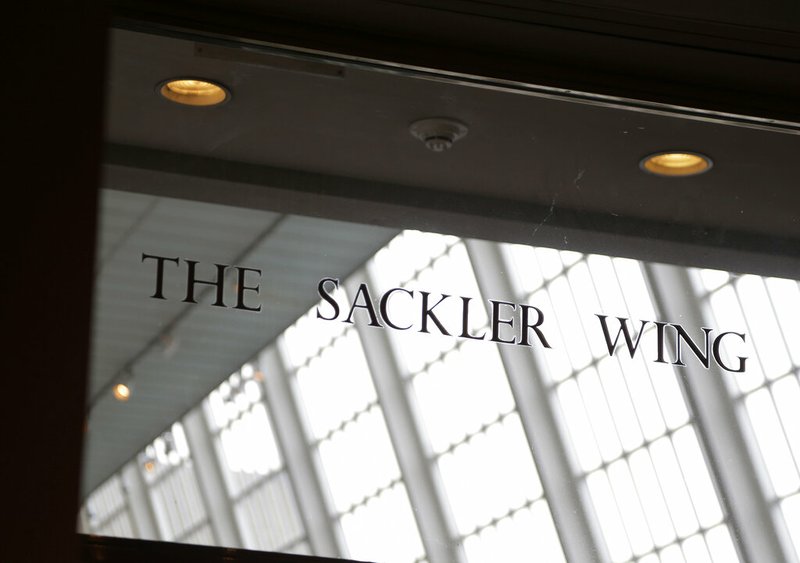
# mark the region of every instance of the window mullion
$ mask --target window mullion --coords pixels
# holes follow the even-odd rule
[[[409,498],[412,505],[429,563],[448,563],[462,560],[463,556],[455,538],[454,528],[448,520],[434,481],[429,460],[422,442],[408,398],[393,349],[385,331],[355,323],[375,387]],[[366,270],[353,274],[345,284],[347,295],[356,295],[358,280],[366,279],[371,285],[375,283]]]
[[[735,543],[742,559],[755,562],[768,561],[788,561],[774,528],[772,515],[762,490],[728,391],[725,386],[722,371],[711,362],[709,369],[701,368],[694,363],[686,362],[681,379],[694,413],[698,430],[702,438],[717,485],[721,489],[719,495],[728,512]],[[686,268],[662,264],[644,264],[644,270],[658,314],[663,318],[680,318],[682,324],[698,328],[706,325],[699,309],[699,305]]]
[[[279,444],[281,453],[285,456],[285,465],[292,481],[305,528],[314,554],[332,557],[341,556],[330,514],[305,434],[295,400],[290,386],[286,369],[276,347],[272,344],[258,356],[258,368],[264,375],[265,399],[274,424],[275,437]]]
[[[162,539],[160,534],[150,496],[147,491],[147,487],[136,458],[123,467],[121,475],[133,524],[137,532],[137,539],[158,540]]]
[[[550,401],[540,375],[544,371],[526,346],[499,345],[498,350],[506,370],[525,433],[530,446],[565,554],[569,561],[600,561],[602,557],[587,514],[573,468],[569,461]],[[481,293],[500,299],[513,297],[515,293],[507,276],[501,273],[509,270],[496,244],[478,240],[464,240]]]
[[[183,425],[193,461],[201,496],[205,502],[208,517],[219,544],[229,547],[243,547],[241,537],[229,498],[217,456],[214,450],[213,440],[209,432],[203,416],[202,404],[188,413],[183,421]]]

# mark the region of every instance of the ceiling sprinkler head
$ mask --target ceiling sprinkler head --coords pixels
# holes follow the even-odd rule
[[[429,149],[435,152],[442,152],[450,148],[458,140],[464,137],[467,133],[468,129],[466,125],[456,120],[445,118],[427,118],[415,122],[410,125],[409,130],[414,137],[420,139],[425,145]]]

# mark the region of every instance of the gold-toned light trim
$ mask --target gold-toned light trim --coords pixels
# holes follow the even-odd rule
[[[670,177],[683,177],[695,175],[708,171],[713,164],[710,158],[704,155],[698,153],[685,151],[666,151],[647,156],[641,161],[640,166],[642,169],[656,175]]]
[[[226,101],[230,96],[228,91],[223,85],[206,80],[194,78],[181,78],[170,80],[162,84],[159,90],[161,95],[168,100],[185,105],[196,106],[211,106],[220,104]]]

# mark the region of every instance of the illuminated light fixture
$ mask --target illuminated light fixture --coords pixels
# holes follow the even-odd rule
[[[169,100],[180,104],[192,106],[211,106],[218,105],[226,101],[230,98],[230,92],[221,84],[205,80],[194,78],[180,78],[167,81],[160,84],[159,92],[165,98]]]
[[[119,383],[113,386],[113,395],[115,399],[121,402],[125,402],[129,400],[131,396],[131,389],[127,384],[123,383]]]
[[[707,171],[712,168],[713,164],[711,159],[707,156],[698,153],[685,151],[670,151],[651,154],[640,161],[640,168],[655,175],[670,177],[683,177],[696,175]]]

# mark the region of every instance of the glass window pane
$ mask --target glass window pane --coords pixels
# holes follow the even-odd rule
[[[388,484],[400,475],[382,416],[378,410],[372,409],[361,414],[319,445],[320,457],[331,489],[337,511],[345,511]]]
[[[402,484],[398,484],[385,490],[342,517],[342,527],[350,557],[359,560],[370,559],[390,563],[412,562],[418,560],[423,555],[423,549],[416,527],[411,507]]]

